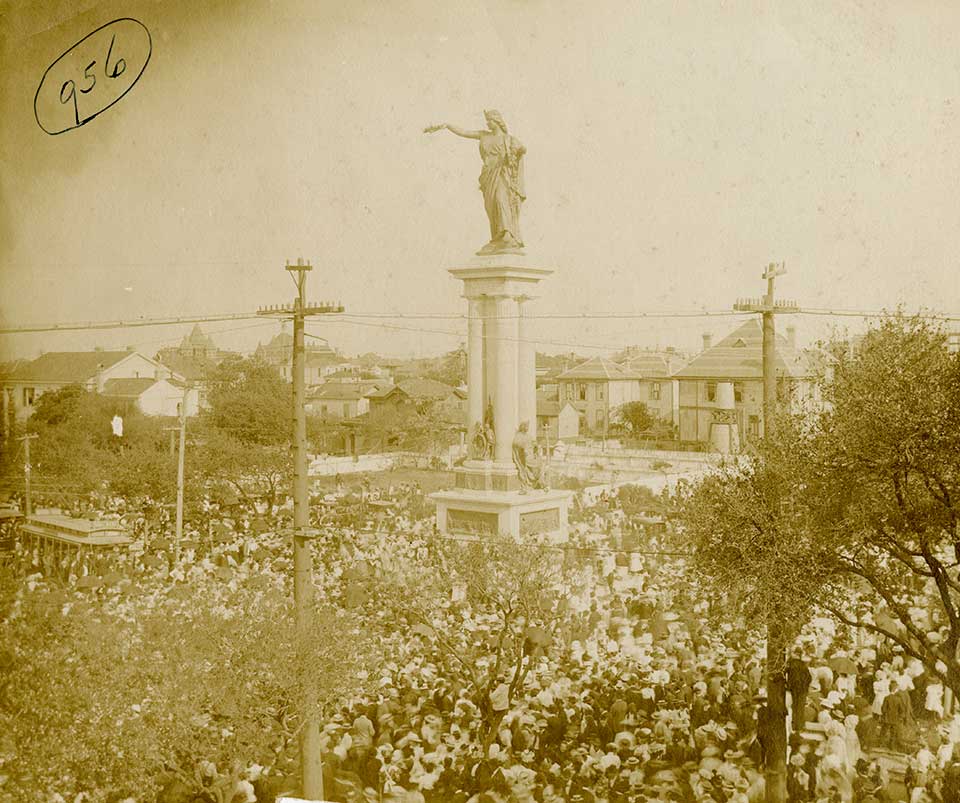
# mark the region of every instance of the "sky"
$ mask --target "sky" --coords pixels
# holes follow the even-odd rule
[[[444,122],[480,129],[483,108],[497,108],[527,149],[522,229],[531,259],[554,270],[533,310],[537,317],[532,329],[542,351],[593,354],[630,344],[695,349],[705,331],[719,339],[741,320],[734,317],[651,319],[610,317],[648,311],[729,310],[738,296],[760,296],[765,264],[785,262],[777,293],[806,307],[869,310],[896,307],[960,314],[960,47],[960,4],[946,0],[755,2],[507,0],[378,1],[254,0],[10,2],[0,2],[0,324],[5,326],[242,312],[290,300],[293,289],[283,264],[300,256],[312,263],[309,297],[342,302],[358,319],[313,321],[308,328],[346,353],[428,354],[455,348],[463,339],[465,300],[447,269],[461,264],[487,240],[476,143],[422,128]],[[51,137],[36,122],[33,99],[46,69],[83,37],[113,19],[138,19],[150,32],[153,53],[139,80],[122,99],[82,127]],[[179,341],[189,326],[0,336],[0,360],[58,350],[135,347],[148,354]],[[251,349],[280,331],[274,320],[245,320],[203,325],[222,348]],[[793,318],[801,343],[821,337],[832,324],[859,327],[857,319]]]

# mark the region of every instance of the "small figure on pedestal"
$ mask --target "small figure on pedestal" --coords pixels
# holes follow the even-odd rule
[[[525,199],[523,160],[526,150],[522,143],[509,133],[503,117],[495,110],[485,110],[484,115],[488,126],[486,130],[469,130],[448,124],[433,125],[424,129],[425,133],[431,133],[445,129],[460,137],[479,140],[480,155],[483,163],[479,184],[490,226],[490,241],[476,253],[481,256],[504,253],[521,253],[524,246],[521,235],[519,222],[520,206]]]
[[[532,440],[528,432],[528,422],[522,421],[512,442],[512,453],[513,461],[516,467],[521,487],[520,493],[526,493],[529,488],[546,490],[543,474],[543,467],[535,461]]]
[[[488,402],[484,415],[483,421],[476,424],[470,438],[470,453],[471,459],[480,460],[492,460],[494,455],[495,435],[492,402]]]

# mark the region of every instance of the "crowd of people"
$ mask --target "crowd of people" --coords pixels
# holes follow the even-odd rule
[[[322,735],[326,796],[334,801],[580,802],[666,800],[758,801],[764,798],[771,723],[764,682],[764,643],[747,622],[720,618],[692,583],[685,556],[671,549],[666,522],[620,505],[616,493],[577,508],[565,554],[578,565],[578,583],[563,589],[567,609],[552,641],[530,655],[521,687],[511,690],[508,677],[492,677],[493,655],[481,657],[473,668],[489,681],[479,684],[443,643],[443,633],[400,627],[383,645],[383,662],[373,691],[343,702]],[[801,801],[959,800],[960,790],[960,719],[939,676],[888,642],[819,617],[804,627],[786,662],[789,743],[786,781],[790,799]],[[317,582],[329,596],[356,606],[355,566],[377,573],[388,559],[419,560],[435,535],[431,520],[423,518],[423,491],[412,482],[377,490],[369,482],[352,491],[339,485],[313,507],[316,521],[337,528],[336,548],[322,550]],[[482,606],[458,597],[443,611],[444,628],[491,627],[492,619]],[[249,538],[255,517],[237,517],[236,530]]]

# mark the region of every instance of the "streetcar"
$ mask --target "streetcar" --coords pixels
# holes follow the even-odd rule
[[[20,543],[30,562],[47,576],[65,579],[70,575],[104,575],[115,571],[120,557],[128,552],[132,540],[126,528],[116,519],[93,519],[75,518],[60,514],[43,513],[26,517],[20,526]]]

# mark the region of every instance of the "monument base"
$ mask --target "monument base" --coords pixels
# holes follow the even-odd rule
[[[437,525],[441,534],[480,537],[502,535],[517,539],[535,537],[558,543],[566,541],[568,532],[568,511],[573,492],[560,490],[530,490],[526,491],[470,490],[458,487],[450,490],[435,492],[429,496],[437,506]]]

